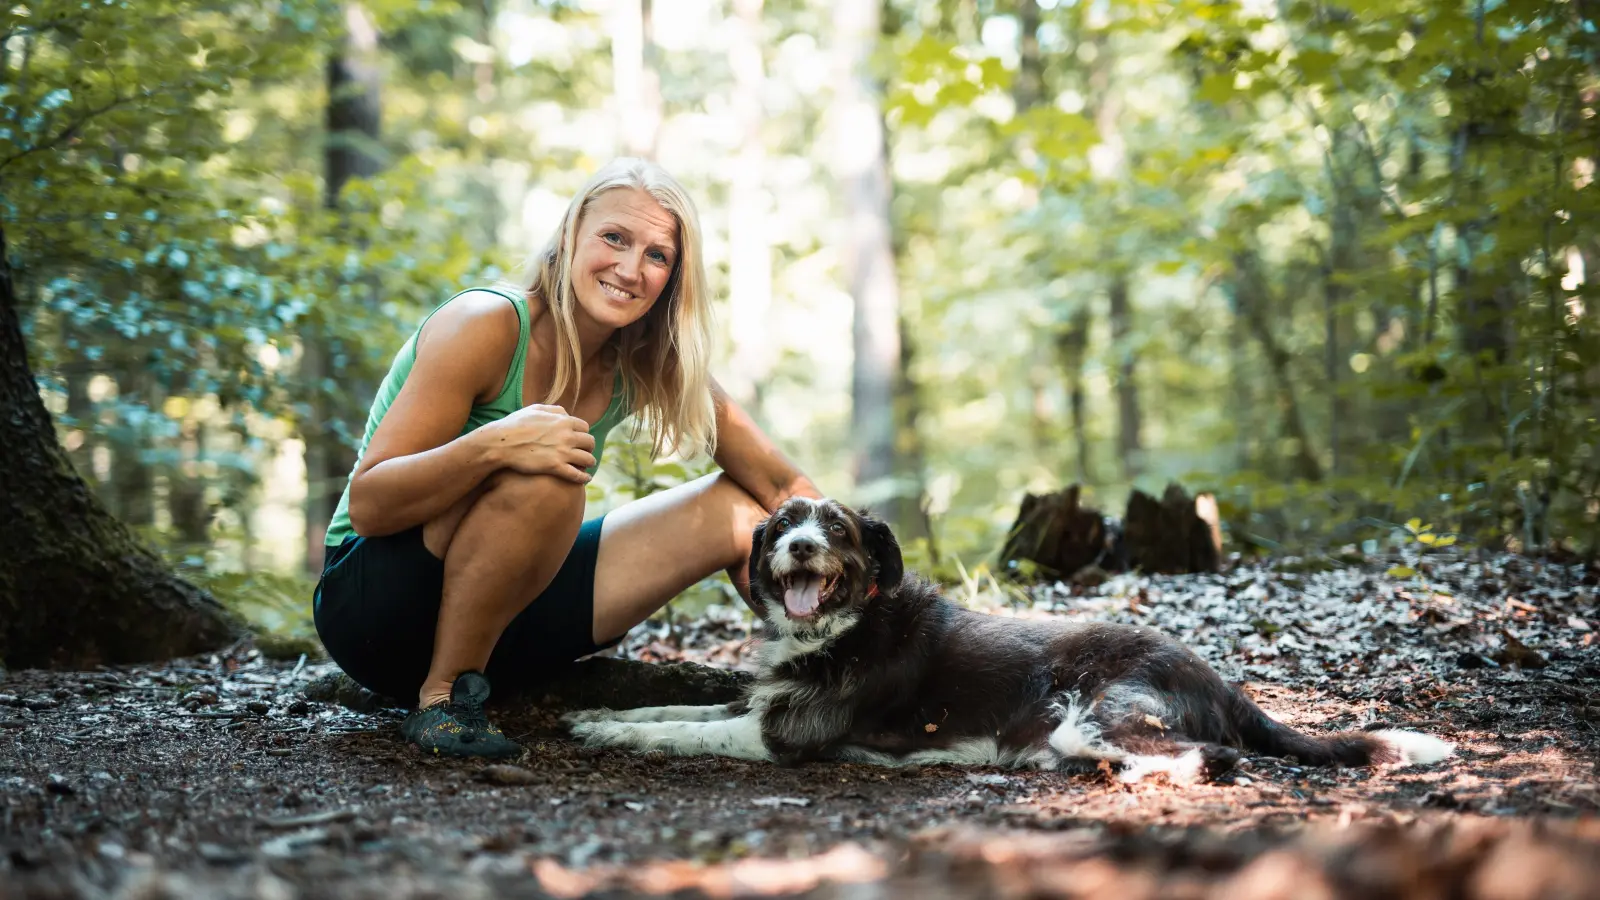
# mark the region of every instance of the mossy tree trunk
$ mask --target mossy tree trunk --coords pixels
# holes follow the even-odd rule
[[[4,228],[0,226],[0,660],[13,667],[79,667],[167,658],[213,649],[230,641],[238,631],[234,619],[208,595],[177,577],[104,508],[74,468],[56,438],[51,415],[42,402],[28,360],[6,248]]]

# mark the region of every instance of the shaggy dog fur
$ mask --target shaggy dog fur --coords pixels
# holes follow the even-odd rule
[[[572,733],[590,745],[794,763],[810,759],[834,759],[891,765],[945,763],[1056,768],[1065,762],[1112,763],[1129,782],[1160,771],[1178,782],[1216,776],[1232,768],[1243,751],[1295,759],[1309,765],[1405,765],[1437,762],[1452,753],[1452,745],[1420,733],[1390,730],[1309,736],[1276,722],[1185,647],[1153,629],[1127,625],[1010,619],[966,610],[941,597],[935,585],[904,574],[899,546],[887,525],[835,502],[795,498],[755,530],[750,567],[752,597],[767,615],[758,678],[743,701],[721,706],[582,711],[566,717]]]

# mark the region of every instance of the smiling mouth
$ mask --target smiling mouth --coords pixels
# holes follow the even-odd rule
[[[808,619],[815,616],[823,603],[830,599],[839,581],[839,575],[827,576],[809,572],[800,572],[780,577],[779,582],[783,589],[785,611],[791,618]]]
[[[621,300],[629,301],[637,299],[637,295],[631,293],[603,281],[598,281],[602,289],[607,295],[613,298]]]

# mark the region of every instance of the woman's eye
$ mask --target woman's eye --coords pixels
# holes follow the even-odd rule
[[[621,243],[622,241],[620,234],[613,232],[607,232],[602,235],[603,238],[609,242],[614,243]]]
[[[669,261],[665,253],[661,251],[651,251],[650,256],[651,259],[661,264],[666,265]]]

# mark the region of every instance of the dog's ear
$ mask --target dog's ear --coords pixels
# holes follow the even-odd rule
[[[863,513],[860,517],[863,546],[873,565],[872,577],[880,594],[888,595],[898,590],[904,577],[904,566],[901,550],[891,528],[886,522]]]
[[[752,539],[752,547],[748,563],[748,570],[746,574],[753,593],[759,563],[763,549],[764,535],[768,520],[764,520],[754,528]]]

